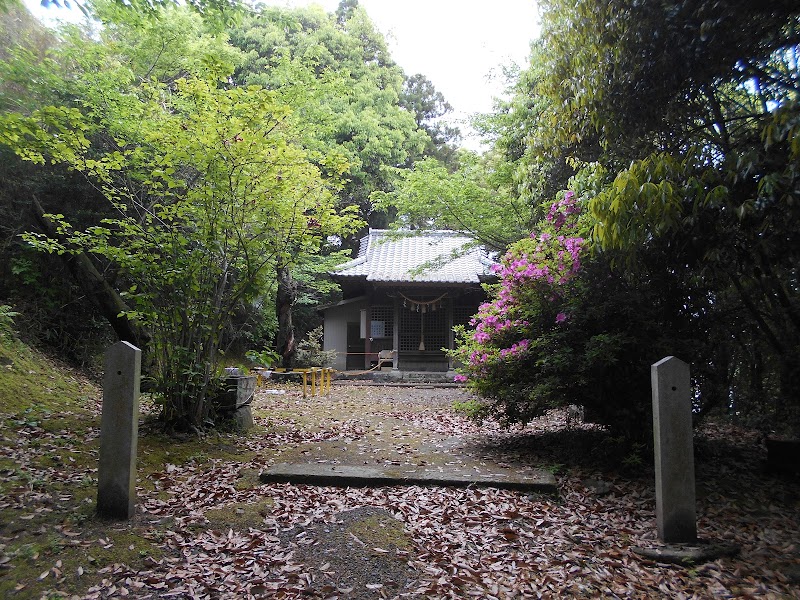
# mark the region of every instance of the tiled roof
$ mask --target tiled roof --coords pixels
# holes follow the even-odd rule
[[[358,257],[338,267],[332,274],[336,278],[359,278],[372,282],[413,283],[479,283],[491,276],[490,267],[495,263],[483,248],[469,246],[475,241],[459,232],[439,230],[420,233],[370,229],[369,234],[361,239]]]

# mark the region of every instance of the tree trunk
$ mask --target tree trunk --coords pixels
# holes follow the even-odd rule
[[[791,437],[796,438],[800,437],[800,372],[800,362],[796,354],[792,353],[781,360],[779,376],[779,399],[776,422],[784,428]]]
[[[278,320],[278,330],[276,340],[276,349],[282,358],[282,367],[289,369],[293,368],[296,350],[295,335],[292,314],[292,308],[297,298],[297,287],[292,277],[288,266],[277,266],[277,285],[276,312]]]
[[[72,275],[81,287],[86,295],[93,301],[121,341],[127,341],[143,350],[148,338],[144,331],[129,319],[121,314],[130,310],[119,294],[108,282],[97,269],[86,254],[80,253],[62,255]],[[33,196],[32,205],[36,222],[47,236],[64,243],[63,236],[59,235],[53,223],[45,216],[45,212],[37,198]]]

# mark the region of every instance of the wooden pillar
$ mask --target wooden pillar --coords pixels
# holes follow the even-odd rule
[[[393,370],[399,370],[399,349],[400,331],[401,313],[402,307],[399,298],[394,298],[394,308],[393,317],[394,321],[393,332],[393,350],[395,350],[393,357]]]
[[[370,357],[372,336],[371,338],[372,330],[372,298],[370,295],[367,299],[366,308],[366,320],[365,343],[364,368],[366,370],[370,369]]]
[[[455,342],[453,329],[454,323],[454,299],[451,297],[447,297],[445,304],[447,313],[446,320],[447,318],[448,349],[453,351]],[[453,370],[454,367],[453,362],[453,357],[448,354],[448,370]]]

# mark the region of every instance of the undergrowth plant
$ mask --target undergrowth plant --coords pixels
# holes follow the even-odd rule
[[[18,316],[19,312],[15,312],[11,306],[4,304],[0,304],[0,337],[10,336],[13,332],[13,324],[14,318]]]
[[[462,366],[459,380],[463,380],[481,396],[482,409],[469,408],[473,414],[494,416],[506,423],[526,423],[550,409],[577,404],[585,406],[587,419],[598,422],[633,440],[649,436],[650,366],[669,351],[681,353],[680,336],[671,336],[677,329],[666,324],[661,300],[649,290],[614,273],[603,256],[590,256],[584,239],[592,221],[582,215],[578,197],[569,192],[551,205],[540,230],[512,246],[497,268],[500,280],[467,329],[462,327],[458,333],[458,347],[453,353]]]
[[[322,347],[323,328],[320,326],[310,331],[307,335],[305,339],[298,343],[297,350],[295,357],[295,365],[300,368],[311,367],[328,367],[332,365],[336,357],[336,350],[323,350]]]

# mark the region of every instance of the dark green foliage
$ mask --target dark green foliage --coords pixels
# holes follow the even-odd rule
[[[266,8],[245,21],[231,33],[231,42],[245,53],[246,59],[235,75],[237,82],[258,84],[277,91],[303,117],[305,144],[314,150],[326,151],[336,147],[350,164],[338,196],[341,205],[358,205],[362,218],[375,228],[388,225],[388,214],[374,210],[369,195],[376,190],[389,191],[395,178],[391,167],[407,167],[431,142],[429,135],[417,126],[413,113],[405,109],[401,99],[405,77],[402,70],[392,60],[383,37],[357,2],[344,2],[336,14],[327,14],[316,8],[294,9]],[[357,242],[358,236],[353,236],[347,243]]]
[[[442,118],[453,110],[445,99],[442,93],[436,90],[432,82],[422,74],[416,74],[405,79],[402,93],[400,97],[400,105],[413,113],[418,127],[426,132],[430,138],[424,150],[423,155],[435,158],[447,165],[452,170],[457,167],[457,148],[456,144],[460,138],[460,130],[444,122]]]
[[[150,388],[162,404],[165,423],[177,429],[196,429],[204,426],[217,381],[217,365],[226,342],[241,336],[251,306],[269,307],[275,270],[284,270],[318,251],[328,236],[347,234],[360,225],[350,209],[337,210],[332,190],[337,186],[309,161],[289,109],[275,94],[261,88],[220,85],[239,53],[206,30],[198,17],[183,9],[162,10],[156,19],[121,18],[104,29],[100,40],[82,38],[74,30],[59,49],[75,61],[68,70],[49,62],[53,78],[61,78],[70,100],[60,104],[48,96],[35,96],[40,105],[0,113],[0,144],[34,165],[51,165],[37,168],[33,182],[48,184],[51,173],[80,173],[99,202],[82,214],[80,202],[70,204],[67,185],[55,186],[60,194],[42,208],[35,186],[16,179],[39,229],[22,233],[20,251],[32,248],[61,257],[88,297],[99,302],[111,324],[121,322],[137,332],[116,330],[119,336],[144,348]],[[18,256],[11,273],[29,286],[38,284],[27,256]],[[314,155],[331,176],[347,167],[338,153]],[[13,54],[1,67],[25,66],[32,54]]]
[[[324,351],[322,348],[323,328],[321,326],[308,332],[307,336],[298,345],[295,363],[296,367],[304,368],[311,367],[329,367],[335,359],[336,351],[332,350]]]
[[[597,355],[595,341],[623,362],[651,340],[662,351],[692,362],[698,417],[714,409],[745,416],[766,430],[800,431],[800,285],[800,75],[797,58],[800,41],[800,6],[796,2],[754,3],[741,1],[641,2],[633,0],[545,1],[542,41],[502,124],[499,143],[510,160],[517,161],[519,190],[536,204],[550,197],[554,187],[572,187],[571,181],[592,180],[592,193],[584,194],[593,220],[591,235],[594,257],[628,287],[632,295],[616,294],[618,313],[628,315],[632,325],[627,332],[614,328],[584,332],[593,345],[565,337],[543,357],[544,364],[590,372]],[[580,277],[590,299],[601,307],[608,290],[603,281]],[[630,386],[647,366],[643,364],[616,383],[623,392]],[[546,393],[558,388],[555,378],[535,383]],[[646,313],[659,326],[653,331],[634,317]],[[613,325],[615,313],[607,309],[594,317]],[[580,304],[585,313],[597,309]]]

